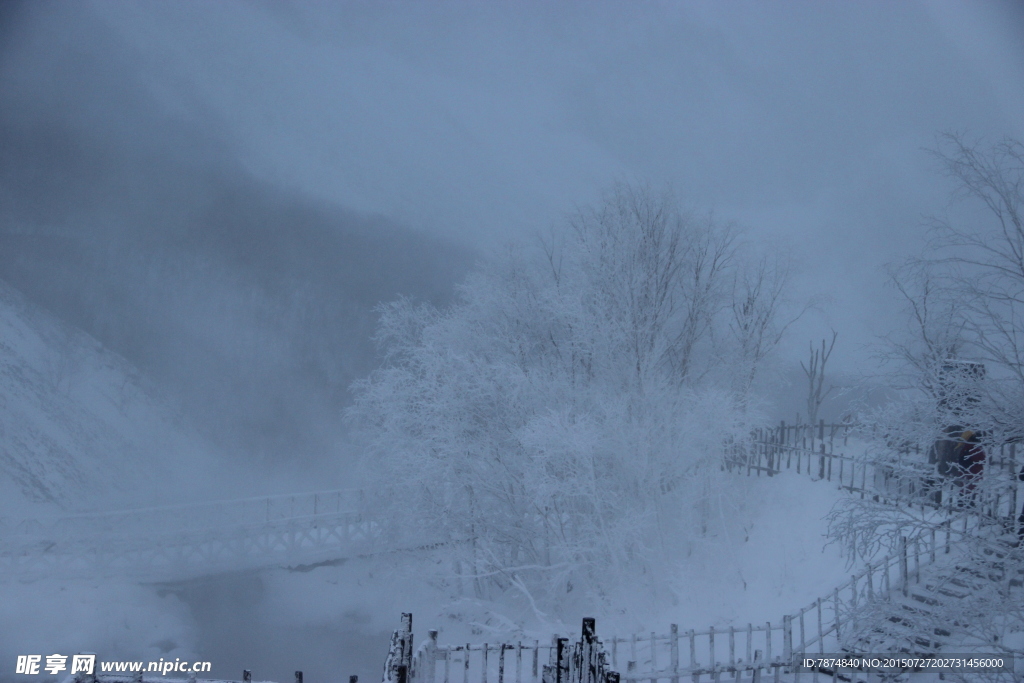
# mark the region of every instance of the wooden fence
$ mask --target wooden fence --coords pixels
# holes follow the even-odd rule
[[[865,610],[900,593],[906,597],[928,567],[954,561],[957,539],[978,536],[995,523],[1014,522],[1017,509],[1016,476],[1019,469],[1015,444],[1004,444],[989,454],[976,496],[970,502],[950,489],[956,486],[936,476],[918,448],[879,458],[846,456],[841,450],[849,446],[852,424],[814,425],[785,425],[756,431],[748,443],[734,445],[726,460],[727,469],[750,476],[774,475],[788,469],[818,480],[832,481],[851,494],[889,504],[930,508],[941,514],[936,523],[916,537],[901,539],[897,553],[869,563],[832,591],[774,623],[715,629],[681,631],[674,623],[667,634],[638,634],[595,641],[606,672],[617,672],[615,680],[640,683],[720,681],[724,674],[736,680],[799,680],[802,673],[818,678],[819,671],[805,671],[798,663],[806,655],[850,651],[868,624],[862,623]],[[421,683],[580,683],[578,671],[565,665],[566,639],[555,636],[549,645],[533,642],[438,645],[436,630],[409,661],[407,674],[398,675],[399,654],[411,650],[411,615],[404,636],[396,632],[384,683]]]
[[[808,476],[813,479],[834,482],[842,489],[863,499],[867,497],[888,504],[928,507],[952,513],[967,507],[988,518],[1010,524],[1017,516],[1019,504],[1016,481],[1021,465],[1018,459],[1016,443],[1005,443],[988,449],[982,474],[974,477],[966,493],[962,478],[939,476],[920,445],[874,457],[845,455],[842,449],[848,446],[851,424],[828,425],[823,422],[816,426],[781,424],[777,427],[756,429],[748,442],[732,445],[724,461],[728,470],[744,472],[749,476],[773,476],[785,470]]]
[[[555,635],[549,644],[542,645],[539,640],[516,643],[439,645],[437,631],[428,631],[428,638],[413,652],[412,614],[403,613],[400,628],[393,633],[384,669],[384,683],[523,683],[619,683],[619,675],[611,665],[611,659],[596,634],[595,619],[583,618],[581,638],[574,642]]]
[[[975,534],[986,525],[980,515],[964,512],[922,537],[902,540],[898,553],[870,563],[826,595],[775,622],[722,629],[682,630],[674,623],[667,634],[648,633],[597,640],[592,620],[584,620],[584,638],[570,646],[567,639],[554,636],[549,644],[538,641],[447,645],[439,644],[437,631],[432,631],[413,655],[411,615],[403,615],[403,628],[393,634],[383,683],[607,683],[614,681],[645,683],[695,683],[719,681],[724,677],[757,681],[800,680],[801,673],[817,677],[820,672],[803,669],[799,663],[805,656],[850,651],[869,624],[857,618],[864,610],[899,593],[906,597],[914,585],[921,582],[924,569],[953,554],[957,537]],[[602,673],[596,678],[581,678],[581,662],[597,662],[587,666]]]

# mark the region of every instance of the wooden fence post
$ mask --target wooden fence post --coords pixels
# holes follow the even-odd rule
[[[799,650],[799,656],[804,656],[806,649],[806,640],[805,621],[804,617],[805,613],[805,609],[801,608],[799,612],[800,643]]]
[[[838,586],[833,590],[833,612],[834,624],[837,644],[841,641],[840,613],[840,607]]]
[[[736,662],[735,651],[735,628],[730,624],[729,631],[729,663],[730,669],[735,669]]]
[[[819,648],[819,654],[823,654],[824,652],[823,630],[822,615],[822,600],[819,596],[817,600],[817,633]]]
[[[679,683],[678,670],[679,672],[679,642],[678,625],[674,623],[670,625],[670,665],[673,673],[672,683]]]
[[[408,670],[411,665],[413,650],[412,617],[412,613],[402,613],[401,623],[402,625],[402,658],[401,662]]]
[[[783,660],[789,665],[793,657],[792,642],[792,617],[786,614],[783,618]]]
[[[424,674],[428,683],[434,683],[435,679],[437,654],[438,648],[437,646],[438,630],[428,630],[428,642],[423,654],[426,658]]]
[[[597,648],[594,647],[596,638],[596,623],[594,618],[582,618],[582,631],[578,657],[579,679],[580,683],[602,683],[597,680]],[[570,680],[576,680],[575,676]]]
[[[650,635],[651,659],[651,665],[652,671],[657,671],[657,662],[656,639],[656,634],[653,630]],[[657,678],[652,677],[649,683],[657,683]]]
[[[556,683],[568,683],[568,677],[570,662],[570,651],[567,638],[558,638],[556,650],[557,661],[556,672]]]
[[[908,596],[909,590],[909,575],[907,541],[906,536],[901,536],[899,542],[899,553],[900,579],[902,583],[901,591],[904,597]]]

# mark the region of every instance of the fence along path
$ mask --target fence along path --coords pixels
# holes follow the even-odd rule
[[[940,478],[935,472],[935,465],[927,463],[919,447],[895,449],[883,457],[855,457],[836,451],[836,446],[847,447],[852,424],[826,424],[822,421],[819,425],[780,425],[771,429],[761,428],[754,431],[751,441],[734,447],[726,459],[726,467],[751,476],[773,476],[783,471],[794,471],[816,480],[835,482],[841,489],[862,499],[869,497],[886,504],[918,506],[940,510],[955,516],[963,504],[955,477]],[[993,520],[1010,520],[1019,508],[1016,481],[1022,463],[1018,460],[1016,443],[1004,443],[987,453],[982,477],[977,481],[975,498],[970,504],[980,514]]]
[[[472,645],[438,645],[437,631],[429,631],[427,638],[413,654],[412,614],[404,613],[400,628],[394,632],[384,668],[383,683],[443,682],[448,683],[559,683],[620,683],[620,675],[611,663],[611,657],[596,632],[595,619],[583,618],[580,640],[573,642],[555,635],[550,644],[541,645],[539,641]]]
[[[773,476],[789,470],[817,480],[834,482],[848,493],[892,505],[911,506],[932,512],[937,522],[922,536],[901,539],[897,553],[869,563],[832,591],[773,623],[716,629],[681,630],[674,623],[667,634],[652,633],[606,638],[602,643],[609,667],[625,681],[641,683],[719,681],[723,675],[751,680],[799,681],[802,675],[813,680],[824,672],[803,670],[794,664],[805,655],[841,652],[850,647],[859,652],[933,651],[943,643],[931,636],[926,647],[921,637],[922,630],[907,622],[908,606],[934,605],[938,588],[956,580],[957,573],[978,574],[977,568],[967,567],[957,548],[960,541],[1015,522],[1017,499],[1014,474],[1018,471],[1015,444],[1003,445],[986,463],[990,485],[980,489],[973,504],[966,508],[949,483],[932,477],[930,467],[919,467],[920,453],[895,453],[893,458],[876,459],[852,457],[835,450],[848,445],[849,424],[827,425],[822,422],[817,425],[787,425],[755,431],[752,441],[733,449],[725,466],[738,474]],[[433,630],[418,651],[407,680],[419,683],[562,683],[578,679],[544,677],[542,661],[559,662],[557,635],[550,643],[528,642],[440,645]],[[882,630],[860,615],[876,612],[890,627]],[[1021,577],[1001,576],[1009,588],[1021,588]],[[894,622],[892,609],[901,614]],[[412,640],[410,616],[408,642]]]

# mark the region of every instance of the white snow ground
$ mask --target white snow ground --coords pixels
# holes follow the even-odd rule
[[[397,625],[401,611],[413,611],[416,632],[421,638],[429,628],[439,628],[442,643],[521,638],[549,638],[552,630],[575,634],[580,616],[596,616],[600,635],[667,630],[671,622],[683,629],[772,622],[827,593],[848,575],[845,559],[836,546],[825,547],[825,516],[841,493],[827,482],[814,482],[793,472],[772,478],[735,476],[735,485],[742,488],[743,508],[732,512],[736,522],[708,547],[714,551],[691,555],[680,574],[682,586],[677,604],[654,603],[624,587],[618,600],[630,602],[626,611],[572,615],[571,619],[513,624],[506,605],[454,597],[423,582],[424,570],[442,558],[432,552],[359,560],[304,571],[268,570],[254,576],[226,577],[212,581],[205,594],[179,600],[180,586],[173,594],[150,587],[91,582],[44,582],[0,588],[6,599],[0,602],[0,662],[16,654],[93,651],[108,659],[198,658],[212,660],[214,677],[237,678],[242,668],[252,668],[259,678],[290,680],[293,670],[304,669],[308,680],[341,680],[353,673],[368,681],[379,675],[387,645],[387,633]],[[248,583],[256,587],[230,596],[233,587]]]
[[[373,560],[358,560],[301,573],[278,570],[263,573],[267,596],[261,614],[276,620],[283,633],[313,622],[326,626],[344,619],[367,635],[388,633],[398,626],[400,612],[412,611],[416,636],[424,637],[428,629],[439,629],[439,642],[457,643],[540,638],[545,643],[553,632],[576,634],[582,616],[595,616],[600,636],[627,635],[636,632],[666,632],[672,622],[684,629],[781,622],[781,618],[827,594],[849,576],[846,559],[837,546],[826,546],[826,514],[843,493],[829,482],[813,482],[805,476],[787,472],[772,478],[735,475],[735,485],[742,488],[742,509],[733,511],[729,532],[708,544],[714,551],[690,555],[681,571],[678,603],[649,601],[624,586],[614,604],[627,609],[574,615],[570,619],[513,623],[513,610],[506,605],[466,598],[460,599],[425,584],[420,577],[444,559],[436,554],[403,555]],[[340,674],[378,677],[387,644],[382,634],[376,651],[361,651]]]
[[[305,669],[309,680],[342,679],[353,672],[366,681],[380,674],[389,633],[404,610],[414,612],[417,634],[436,627],[446,643],[517,637],[549,637],[552,630],[575,634],[580,616],[595,616],[601,635],[667,630],[671,622],[685,629],[774,621],[827,593],[849,574],[845,559],[837,546],[825,547],[826,513],[842,494],[832,485],[788,472],[773,478],[729,475],[730,486],[738,487],[738,508],[714,511],[729,522],[684,560],[675,579],[677,600],[654,601],[627,585],[610,602],[616,610],[581,608],[581,614],[525,621],[506,605],[467,599],[458,600],[421,580],[437,555],[423,554],[354,561],[307,571],[269,570],[254,577],[213,580],[209,594],[189,601],[176,590],[109,582],[71,581],[0,585],[0,662],[11,661],[16,654],[93,651],[106,658],[153,659],[182,656],[212,660],[216,676],[236,678],[242,667],[255,668],[258,677],[289,681],[294,669]],[[130,364],[89,337],[30,305],[17,291],[0,284],[0,516],[25,517],[65,510],[115,509],[204,497],[202,462],[214,461],[202,439],[187,429]],[[197,618],[198,608],[233,583],[249,581],[255,588],[227,597]],[[283,661],[290,650],[303,659]]]

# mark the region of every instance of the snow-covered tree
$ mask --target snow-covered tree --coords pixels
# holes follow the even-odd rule
[[[959,561],[968,566],[990,566],[997,556],[1001,582],[977,590],[969,611],[939,615],[966,643],[985,643],[1024,655],[1024,622],[1021,617],[1018,586],[1024,561],[1021,548],[1011,547],[1018,530],[1006,505],[1018,469],[992,459],[1008,443],[1019,442],[1024,433],[1024,144],[1009,139],[985,149],[968,143],[959,135],[942,136],[937,158],[956,184],[957,197],[983,209],[969,223],[946,218],[932,220],[932,238],[925,253],[894,271],[890,280],[906,304],[908,326],[887,339],[883,355],[892,370],[893,401],[879,409],[862,414],[862,422],[876,439],[868,458],[913,482],[920,498],[954,504],[948,515],[926,507],[884,505],[870,499],[847,501],[833,512],[832,522],[837,538],[853,543],[861,555],[895,551],[899,538],[920,538],[933,532],[953,515],[991,515],[994,509],[983,501],[1003,501],[1002,519],[959,539]],[[972,462],[951,462],[946,451],[976,456]]]
[[[824,401],[835,387],[824,389],[825,373],[826,366],[833,350],[837,337],[837,332],[833,331],[832,341],[826,346],[826,340],[822,338],[820,350],[816,349],[812,342],[809,346],[809,357],[806,366],[801,360],[801,367],[808,380],[807,406],[809,423],[813,425],[817,423],[819,411]]]
[[[761,288],[732,286],[743,278],[740,241],[731,227],[682,213],[670,198],[620,184],[595,208],[582,210],[535,249],[511,248],[483,266],[462,286],[458,303],[443,311],[401,300],[384,307],[377,339],[386,359],[380,369],[355,386],[356,400],[348,415],[366,437],[369,469],[380,486],[377,501],[394,520],[393,532],[450,544],[454,567],[448,578],[483,597],[493,590],[516,591],[535,610],[557,608],[571,591],[599,599],[625,578],[663,591],[654,576],[666,577],[678,550],[708,527],[713,498],[729,494],[720,481],[723,446],[748,432],[735,388],[750,389],[735,373],[748,378],[778,339],[774,325],[782,290],[777,277]],[[729,327],[738,320],[753,320],[754,351]],[[751,313],[746,318],[734,316],[733,291],[740,291]]]

